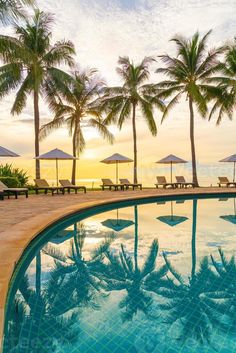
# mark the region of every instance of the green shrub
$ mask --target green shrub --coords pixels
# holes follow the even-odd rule
[[[2,181],[7,187],[11,188],[18,187],[20,186],[19,181],[16,177],[6,177],[0,176],[0,181]]]
[[[4,165],[0,165],[0,178],[3,177],[12,177],[18,180],[18,185],[19,187],[23,187],[28,184],[29,177],[27,174],[27,172],[23,170],[18,168],[14,168],[12,165],[8,164]]]

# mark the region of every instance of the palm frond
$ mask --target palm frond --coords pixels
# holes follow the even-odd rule
[[[53,258],[58,261],[65,263],[66,261],[66,257],[60,250],[55,248],[55,247],[51,245],[48,245],[42,249],[43,253]]]
[[[157,127],[154,119],[153,112],[153,106],[152,102],[149,102],[144,99],[140,97],[139,98],[139,103],[141,110],[143,116],[147,124],[149,129],[153,136],[156,136],[157,132]]]
[[[32,92],[33,86],[33,82],[32,77],[29,73],[28,75],[22,83],[19,89],[16,94],[15,100],[11,110],[11,112],[14,116],[15,112],[16,114],[20,114],[25,106],[26,106],[27,99],[27,95]]]
[[[177,281],[178,282],[183,285],[184,283],[184,282],[181,275],[175,270],[168,259],[166,254],[164,253],[163,252],[163,256],[166,264],[170,272]]]
[[[32,6],[36,3],[35,2],[34,0],[0,0],[0,22],[4,25],[8,25],[12,23],[13,23],[19,19],[26,19],[27,14],[26,11],[25,6]]]
[[[108,141],[108,142],[112,144],[114,140],[114,137],[112,133],[108,130],[107,126],[106,126],[104,121],[100,121],[100,119],[98,119],[90,118],[88,124],[89,126],[94,128],[100,133],[102,137]]]
[[[74,65],[74,61],[73,56],[75,52],[74,44],[70,41],[61,40],[61,41],[56,42],[50,50],[50,51],[45,54],[42,58],[42,62],[45,62],[49,67],[61,64],[65,63],[63,64],[69,65],[70,68]]]
[[[129,99],[126,99],[123,103],[123,105],[120,111],[118,119],[118,125],[119,129],[121,129],[125,120],[130,117],[131,109],[132,104],[131,103]],[[107,121],[110,119],[106,118],[106,122]]]
[[[154,239],[152,243],[148,254],[142,270],[141,273],[141,275],[143,278],[153,271],[155,268],[158,252],[159,247],[158,240],[156,239]]]
[[[55,130],[59,128],[64,125],[65,120],[63,116],[62,117],[56,118],[52,120],[52,121],[48,123],[43,125],[40,130],[40,134],[39,136],[41,141],[47,137]]]
[[[164,110],[164,111],[161,122],[163,122],[164,121],[171,110],[172,109],[174,108],[177,103],[178,105],[179,100],[182,95],[182,92],[177,93],[166,106]]]

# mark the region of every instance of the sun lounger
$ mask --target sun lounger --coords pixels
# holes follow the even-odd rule
[[[157,178],[157,183],[155,185],[157,189],[159,186],[163,186],[161,187],[165,188],[169,187],[176,188],[176,183],[168,183],[166,180],[165,176],[159,176],[155,177]]]
[[[124,185],[120,184],[114,184],[111,179],[100,179],[102,180],[102,184],[101,186],[102,190],[106,190],[104,189],[107,188],[110,190],[114,189],[116,192],[120,187],[120,190],[124,190]]]
[[[65,193],[65,189],[62,187],[58,187],[50,186],[46,180],[44,179],[34,179],[36,185],[34,189],[37,195],[39,191],[40,190],[44,190],[44,192],[46,195],[49,190],[52,194],[52,197],[56,191],[57,195],[61,191],[63,195]]]
[[[23,194],[28,198],[28,188],[8,188],[1,180],[0,183],[0,192],[7,195],[8,199],[10,198],[10,195],[14,195],[16,200],[18,197],[18,195]],[[4,198],[4,195],[3,196]]]
[[[195,184],[191,182],[186,182],[185,178],[183,177],[185,176],[176,176],[176,183],[177,187],[180,186],[182,188],[193,187],[194,189],[195,185]]]
[[[69,194],[71,190],[75,190],[76,195],[78,190],[83,190],[85,194],[86,192],[87,191],[85,186],[79,186],[73,185],[68,179],[66,180],[59,180],[60,183],[63,188],[64,186],[64,189],[68,191]]]
[[[226,177],[218,177],[219,181],[219,184],[218,182],[219,187],[225,186],[228,187],[232,187],[230,186],[236,187],[236,182],[230,182],[228,178]]]
[[[133,190],[136,188],[140,188],[141,191],[142,189],[142,184],[140,183],[129,183],[131,182],[127,179],[119,179],[121,184],[125,186],[126,190],[130,188],[129,187],[133,188]]]

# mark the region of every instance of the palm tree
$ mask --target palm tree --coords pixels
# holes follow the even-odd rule
[[[235,42],[231,45],[227,46],[224,63],[222,63],[221,76],[217,77],[210,78],[207,82],[217,84],[217,89],[219,89],[215,91],[215,96],[214,103],[209,116],[209,121],[217,111],[217,125],[219,125],[222,119],[225,115],[232,119],[233,113],[236,106],[236,37]]]
[[[163,99],[171,98],[166,107],[163,114],[162,122],[170,111],[179,101],[182,96],[185,96],[188,101],[190,116],[190,134],[192,161],[192,171],[193,183],[198,186],[194,132],[194,127],[195,123],[194,118],[194,105],[197,109],[197,111],[203,118],[206,117],[208,109],[207,104],[210,98],[215,96],[214,92],[215,87],[206,82],[208,78],[221,69],[221,65],[218,60],[219,55],[224,51],[223,47],[211,50],[212,51],[207,52],[207,40],[211,32],[211,30],[201,38],[198,32],[189,40],[180,36],[178,36],[172,39],[177,45],[177,57],[172,57],[168,55],[164,55],[160,56],[162,61],[167,67],[157,69],[156,72],[168,76],[169,80],[163,80],[155,86],[160,90],[159,97]]]
[[[164,282],[163,278],[167,271],[167,267],[163,266],[158,270],[156,270],[156,262],[159,248],[157,239],[153,240],[149,252],[142,268],[141,269],[138,263],[138,213],[137,206],[134,207],[135,223],[134,250],[133,260],[127,253],[122,243],[121,246],[121,250],[118,255],[113,255],[109,249],[106,251],[106,255],[109,262],[107,288],[109,291],[114,290],[126,290],[126,296],[120,301],[120,308],[125,310],[122,314],[124,320],[132,320],[133,316],[140,311],[147,314],[152,303],[152,299],[151,292],[158,292],[159,289]]]
[[[149,68],[150,64],[155,60],[151,57],[145,57],[140,64],[136,65],[127,57],[120,57],[118,61],[119,66],[117,71],[123,82],[123,86],[114,87],[110,87],[105,90],[105,94],[102,100],[103,107],[107,113],[106,123],[111,124],[109,123],[117,122],[119,128],[121,129],[125,121],[131,118],[132,123],[133,137],[134,169],[134,183],[138,182],[137,173],[137,135],[136,131],[137,109],[140,108],[142,115],[146,122],[153,136],[156,136],[157,132],[156,124],[154,118],[154,105],[163,110],[164,105],[160,99],[156,97],[154,93],[155,91],[152,84],[147,84],[150,75]]]
[[[24,19],[26,15],[25,11],[24,6],[30,6],[34,5],[35,1],[33,0],[0,0],[0,21],[3,25],[7,25],[11,23],[19,18],[21,19],[23,18]]]
[[[69,130],[69,134],[72,135],[72,140],[73,156],[77,158],[82,153],[85,148],[84,128],[94,128],[105,138],[112,143],[114,138],[105,125],[99,108],[95,108],[93,105],[93,101],[97,98],[104,86],[104,82],[96,77],[97,72],[95,69],[91,69],[86,72],[74,71],[70,78],[70,82],[63,85],[49,96],[51,100],[50,105],[55,114],[54,119],[50,122],[42,127],[41,132],[41,138],[45,138],[53,130],[60,127],[65,123],[67,124]],[[76,159],[73,160],[72,177],[72,182],[74,185],[76,178]]]
[[[12,114],[20,114],[25,106],[29,95],[33,95],[34,113],[35,147],[35,156],[39,156],[39,130],[40,126],[39,97],[41,95],[47,100],[50,95],[52,88],[59,86],[61,82],[68,80],[68,75],[63,71],[57,68],[58,65],[63,63],[71,66],[73,63],[72,55],[75,53],[73,44],[69,41],[62,41],[56,42],[53,46],[51,43],[51,27],[53,22],[53,18],[50,14],[35,10],[32,20],[26,21],[24,27],[17,25],[15,27],[16,37],[0,35],[0,56],[4,64],[0,69],[0,98],[8,94],[13,90],[17,89],[16,97],[11,110]],[[36,178],[40,178],[40,167],[39,160],[36,159]]]

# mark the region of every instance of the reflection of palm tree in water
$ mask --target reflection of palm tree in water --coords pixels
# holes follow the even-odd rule
[[[56,351],[56,341],[62,344],[73,343],[78,334],[78,329],[73,328],[77,320],[77,315],[74,313],[65,317],[64,315],[57,315],[54,309],[54,299],[61,288],[55,285],[52,293],[53,286],[49,284],[52,278],[48,281],[48,285],[40,294],[35,290],[31,289],[29,285],[28,277],[24,276],[19,286],[19,293],[17,293],[12,306],[7,323],[4,334],[5,337],[3,351],[5,353],[46,353]]]
[[[56,269],[54,273],[54,285],[61,284],[62,289],[55,300],[57,304],[54,305],[58,308],[59,312],[65,312],[71,309],[80,306],[90,305],[94,308],[98,307],[95,298],[98,293],[102,296],[102,291],[104,288],[104,281],[106,269],[107,266],[103,263],[104,254],[110,246],[111,241],[113,241],[113,236],[109,236],[103,243],[92,252],[90,259],[86,260],[83,254],[84,243],[86,235],[85,230],[81,224],[70,244],[70,251],[65,255],[54,247],[50,246],[44,249],[44,253],[54,258]]]
[[[152,298],[149,291],[155,291],[158,286],[158,284],[165,280],[162,279],[166,273],[166,266],[162,267],[159,271],[155,271],[156,261],[158,253],[158,242],[155,238],[152,243],[149,252],[141,270],[138,263],[138,207],[134,206],[135,231],[134,238],[134,254],[133,259],[128,255],[122,243],[121,245],[121,249],[118,256],[111,253],[110,249],[105,253],[109,261],[108,270],[109,279],[107,286],[108,290],[126,290],[126,295],[120,303],[120,307],[125,310],[123,313],[123,320],[131,320],[136,313],[140,311],[147,313],[152,302]]]
[[[197,213],[197,200],[194,198],[193,203],[192,240],[192,262],[191,275],[186,282],[183,278],[174,268],[164,253],[164,258],[170,274],[168,277],[168,284],[165,289],[162,290],[162,295],[169,299],[166,304],[161,305],[161,308],[169,312],[166,322],[172,325],[175,324],[180,324],[181,330],[179,337],[183,341],[189,338],[193,338],[202,344],[205,342],[210,342],[210,338],[212,327],[218,324],[217,315],[215,308],[216,304],[208,295],[209,289],[211,284],[212,276],[210,271],[207,256],[200,262],[200,268],[196,271],[196,235]]]
[[[228,334],[231,333],[235,334],[236,330],[236,259],[233,255],[229,260],[226,258],[222,249],[219,249],[220,260],[218,263],[212,255],[211,258],[213,266],[213,270],[211,270],[212,280],[212,291],[210,294],[211,298],[215,300],[218,304],[216,307],[220,317],[223,313],[225,317],[224,322],[220,321],[219,322],[220,327]]]
[[[112,237],[106,240],[94,251],[90,260],[85,260],[83,256],[83,250],[85,235],[84,229],[80,228],[71,243],[70,251],[66,256],[51,245],[43,249],[43,252],[53,257],[55,261],[55,269],[50,273],[50,277],[45,286],[41,289],[41,261],[38,253],[35,290],[30,288],[27,276],[22,279],[19,288],[21,295],[17,294],[10,314],[5,332],[4,353],[31,353],[33,348],[33,353],[45,353],[52,352],[56,349],[55,340],[58,340],[61,344],[72,343],[77,338],[78,330],[72,327],[78,320],[75,311],[70,316],[67,312],[71,309],[76,308],[80,306],[91,305],[95,308],[99,307],[95,302],[95,293],[100,291],[104,286],[102,282],[103,272],[101,272],[107,268],[102,262],[104,252],[110,244]]]

